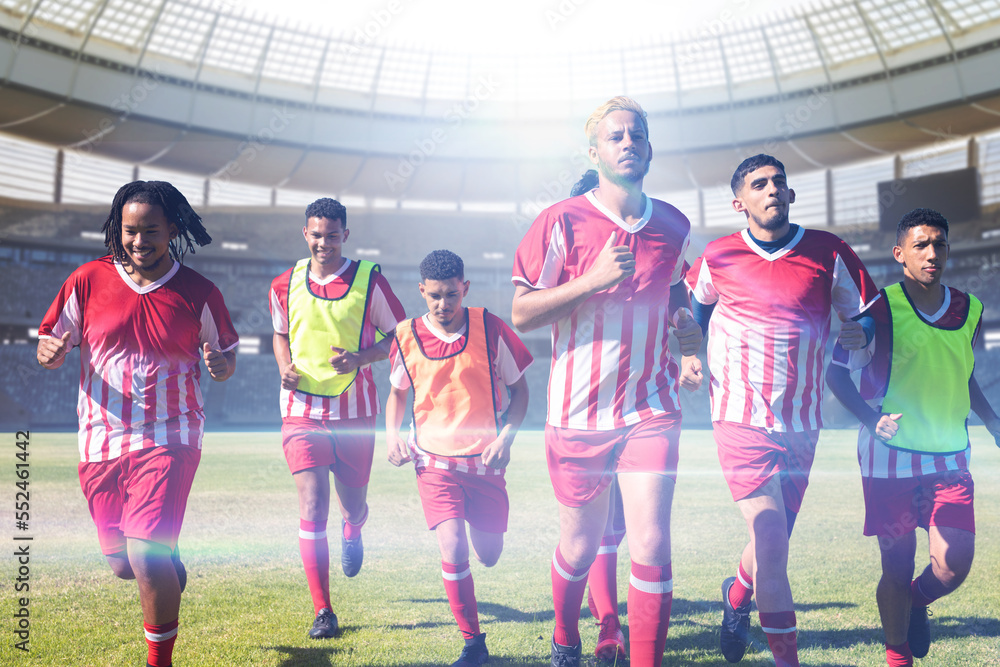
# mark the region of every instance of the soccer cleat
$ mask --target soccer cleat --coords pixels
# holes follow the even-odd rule
[[[461,654],[456,662],[452,663],[451,667],[474,667],[485,664],[489,661],[489,653],[486,646],[485,639],[485,632],[480,634],[471,639],[467,639]]]
[[[179,548],[175,545],[174,549],[171,552],[170,556],[178,578],[181,593],[185,590],[187,578],[186,568],[180,559],[179,552]]]
[[[720,636],[720,650],[726,660],[731,663],[737,663],[744,657],[749,641],[749,632],[751,603],[735,608],[731,604],[729,598],[729,590],[735,581],[735,577],[730,577],[722,583],[723,617]]]
[[[625,660],[626,652],[623,633],[617,617],[609,617],[603,622],[599,624],[600,628],[597,644],[595,650],[595,656],[600,660],[612,662]]]
[[[345,522],[342,519],[341,534],[342,539],[341,544],[342,549],[341,560],[342,570],[347,577],[353,577],[358,574],[363,564],[364,550],[361,536],[354,540],[348,540],[344,535]]]
[[[308,634],[311,638],[318,639],[325,639],[335,637],[339,631],[338,621],[336,616],[329,608],[323,608],[318,613]]]
[[[576,646],[568,647],[557,644],[553,638],[551,650],[551,667],[580,667],[581,663],[582,643],[578,643]]]
[[[932,615],[927,606],[912,606],[910,613],[907,640],[913,657],[918,658],[922,658],[927,655],[931,641],[929,615]]]

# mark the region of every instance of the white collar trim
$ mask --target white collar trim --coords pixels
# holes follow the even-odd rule
[[[950,307],[951,297],[951,291],[947,286],[941,285],[944,289],[944,296],[942,304],[936,312],[932,314],[926,313],[918,309],[918,313],[928,322],[934,324],[944,316]]]
[[[468,327],[468,323],[464,324],[461,330],[453,334],[449,334],[438,329],[436,325],[432,324],[429,317],[429,313],[425,313],[422,317],[424,323],[428,330],[444,343],[449,344],[456,342],[466,333]]]
[[[629,225],[621,218],[606,207],[598,200],[594,194],[594,189],[585,194],[586,199],[600,212],[625,231],[631,234],[638,232],[648,223],[651,218],[653,205],[650,197],[644,194],[646,205],[641,219],[635,225]]]
[[[145,294],[155,290],[167,282],[179,271],[180,263],[171,257],[173,264],[166,274],[154,282],[144,286],[138,285],[128,274],[119,260],[114,259],[114,265],[123,281],[138,294]]]
[[[310,281],[318,285],[324,286],[343,274],[352,262],[347,257],[342,257],[343,262],[339,269],[334,273],[325,277],[319,278],[321,277],[316,276],[310,268],[309,275]]]
[[[765,250],[752,238],[748,229],[743,229],[740,233],[747,246],[762,258],[768,261],[774,261],[782,257],[791,252],[804,235],[805,228],[800,225],[798,230],[794,237],[784,247],[773,253],[769,253]]]

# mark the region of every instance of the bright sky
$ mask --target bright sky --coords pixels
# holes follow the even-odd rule
[[[689,0],[683,3],[643,0],[419,0],[281,0],[230,0],[227,4],[236,9],[244,7],[273,17],[279,5],[283,14],[354,37],[362,35],[371,41],[471,53],[517,53],[603,49],[641,43],[665,35],[709,35],[728,30],[737,23],[770,16],[792,6],[805,4],[805,0]]]

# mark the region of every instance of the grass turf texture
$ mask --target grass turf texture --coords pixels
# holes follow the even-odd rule
[[[384,461],[384,446],[379,438],[369,495],[371,518],[365,529],[366,559],[360,575],[350,581],[340,573],[336,510],[331,521],[332,595],[343,633],[337,640],[315,641],[305,636],[314,616],[297,548],[298,513],[294,486],[284,462],[277,433],[210,433],[205,437],[203,457],[188,506],[180,548],[190,576],[182,604],[174,664],[279,666],[344,665],[450,665],[463,645],[443,592],[436,539],[425,527],[411,468],[395,469]],[[95,533],[77,482],[75,434],[30,434],[31,536],[31,653],[14,650],[12,617],[18,596],[12,588],[17,564],[8,556],[0,608],[5,630],[0,650],[2,665],[143,665],[145,652],[136,585],[115,579],[100,554]],[[802,664],[816,666],[885,665],[874,592],[878,576],[877,543],[860,535],[863,510],[853,431],[824,431],[811,482],[792,542],[789,567],[797,614]],[[508,479],[512,508],[505,552],[492,570],[473,563],[482,627],[487,633],[493,665],[547,665],[553,622],[548,566],[558,537],[556,504],[546,474],[541,433],[523,433],[515,444]],[[747,532],[721,476],[710,431],[686,431],[682,438],[681,465],[674,503],[673,536],[674,601],[665,665],[727,665],[717,650],[721,581],[734,572]],[[977,482],[977,558],[967,582],[956,593],[932,605],[933,641],[929,657],[917,664],[941,666],[1000,665],[1000,484],[1000,454],[982,427],[974,427],[973,475]],[[751,647],[741,664],[750,667],[773,664],[754,612]],[[586,664],[592,664],[597,631],[585,607],[581,624]],[[628,552],[624,544],[619,559],[620,612],[624,623]],[[13,447],[1,475],[10,500],[15,495]],[[926,563],[926,536],[918,530],[918,572]],[[13,553],[11,518],[7,550]]]

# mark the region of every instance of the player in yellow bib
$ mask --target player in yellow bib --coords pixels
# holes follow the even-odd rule
[[[858,444],[866,509],[864,534],[878,537],[883,571],[876,593],[885,639],[887,665],[907,666],[928,654],[930,639],[927,605],[958,588],[971,568],[975,546],[974,487],[968,468],[971,451],[967,425],[970,409],[978,415],[1000,446],[1000,421],[975,380],[973,348],[981,328],[983,305],[976,297],[940,283],[949,252],[947,220],[938,212],[923,208],[910,211],[899,221],[893,256],[903,267],[903,280],[882,290],[881,297],[857,318],[870,319],[866,326],[874,325],[874,338],[862,349],[848,352],[838,340],[826,379],[832,391],[861,422]],[[930,563],[914,580],[917,526],[928,530]],[[860,393],[850,377],[851,370],[863,369]]]
[[[376,265],[366,261],[352,261],[343,256],[343,247],[349,237],[346,208],[334,199],[322,198],[307,206],[303,235],[311,253],[272,281],[270,297],[275,353],[281,380],[280,402],[283,450],[298,491],[300,511],[299,547],[316,617],[308,635],[319,640],[334,637],[339,625],[330,600],[327,524],[331,498],[330,473],[335,478],[332,487],[340,511],[341,565],[345,576],[357,576],[363,562],[362,528],[368,517],[367,489],[374,451],[375,418],[380,407],[370,364],[387,357],[392,331],[406,314]]]
[[[386,407],[388,458],[396,467],[412,460],[415,465],[420,496],[428,528],[435,531],[440,549],[444,586],[454,616],[466,643],[454,667],[465,667],[484,664],[489,656],[479,622],[465,526],[468,522],[473,552],[480,562],[490,568],[501,555],[509,508],[504,476],[513,440],[528,408],[528,386],[523,374],[532,361],[530,353],[512,330],[501,319],[480,308],[462,307],[470,283],[464,279],[464,264],[457,255],[444,249],[431,252],[420,265],[420,292],[429,307],[425,315],[397,325],[392,351],[391,390]],[[408,442],[399,434],[411,388],[413,392],[413,421]]]

